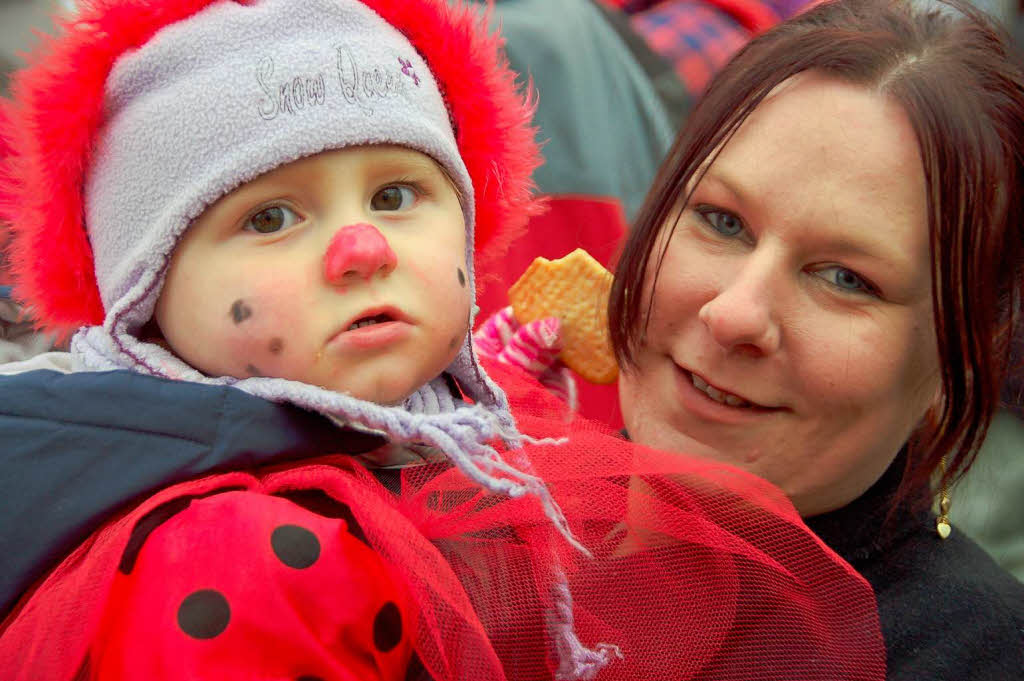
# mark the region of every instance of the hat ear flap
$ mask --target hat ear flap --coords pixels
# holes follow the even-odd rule
[[[3,106],[2,137],[7,148],[0,173],[0,220],[9,225],[13,236],[8,250],[15,297],[25,303],[41,328],[65,337],[83,325],[98,325],[104,320],[104,310],[95,276],[93,255],[84,223],[83,193],[97,134],[104,121],[105,82],[119,56],[146,43],[159,29],[195,14],[217,0],[162,0],[158,3],[120,0],[95,0],[83,2],[77,15],[57,21],[57,37],[43,36],[28,58],[30,66],[12,76],[10,101]]]

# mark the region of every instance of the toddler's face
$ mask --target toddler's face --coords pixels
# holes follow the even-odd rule
[[[176,249],[154,316],[170,349],[192,366],[211,376],[267,376],[297,380],[384,404],[398,403],[444,370],[454,358],[467,335],[471,300],[465,256],[465,226],[458,195],[439,166],[426,155],[400,147],[376,146],[329,151],[284,165],[236,189],[206,210],[186,232]]]

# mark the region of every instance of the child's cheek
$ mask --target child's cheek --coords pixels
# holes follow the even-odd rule
[[[448,353],[455,353],[461,345],[469,332],[469,311],[472,303],[471,292],[471,284],[467,270],[463,262],[454,259],[446,265],[439,264],[434,267],[425,266],[416,273],[424,290],[432,292],[432,301],[436,315],[433,321],[439,333],[445,335]]]
[[[470,284],[465,264],[459,259],[454,258],[447,262],[418,260],[409,263],[409,269],[420,285],[427,291],[433,291],[442,296],[448,305],[454,300],[463,300],[468,304],[470,297]]]
[[[238,377],[265,376],[291,378],[287,365],[299,355],[299,336],[305,327],[298,315],[302,307],[296,293],[287,282],[266,286],[253,286],[249,292],[231,296],[223,320],[226,342],[227,357],[232,369],[232,374]]]

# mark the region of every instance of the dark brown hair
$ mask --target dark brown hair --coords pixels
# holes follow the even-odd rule
[[[1004,35],[985,15],[958,0],[943,2],[887,0],[841,0],[816,7],[751,41],[714,79],[665,159],[621,253],[609,308],[612,340],[620,365],[630,367],[645,333],[651,297],[664,252],[656,254],[653,280],[647,288],[648,267],[658,234],[678,213],[678,201],[687,186],[692,188],[713,156],[772,89],[795,74],[811,70],[885,94],[903,106],[917,135],[926,183],[932,264],[933,306],[941,369],[942,399],[910,439],[903,493],[926,483],[945,457],[947,482],[970,468],[997,406],[1000,386],[1008,366],[1010,333],[1020,312],[1024,250],[1024,186],[1024,78]]]

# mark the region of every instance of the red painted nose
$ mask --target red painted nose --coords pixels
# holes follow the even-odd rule
[[[328,281],[340,283],[346,278],[357,277],[368,280],[378,274],[388,274],[397,267],[397,258],[384,236],[372,225],[365,223],[360,223],[340,228],[330,241],[324,257],[324,272]]]

